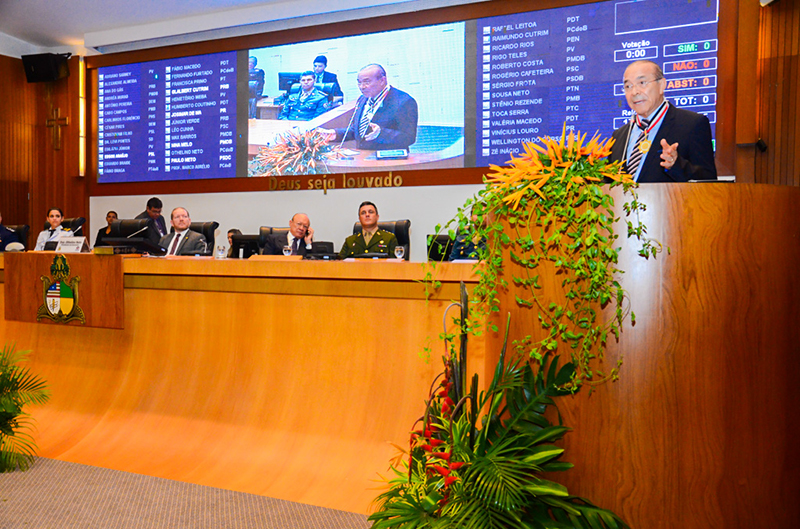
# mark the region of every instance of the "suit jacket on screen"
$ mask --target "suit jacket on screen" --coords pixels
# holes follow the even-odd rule
[[[406,149],[416,141],[418,118],[418,109],[417,102],[408,94],[392,86],[370,122],[382,127],[379,136],[371,141],[367,141],[362,138],[356,138],[358,135],[360,120],[365,109],[368,98],[362,95],[357,101],[354,117],[350,126],[346,131],[345,141],[357,139],[357,148],[371,150]],[[337,129],[337,138],[341,141],[346,129]]]

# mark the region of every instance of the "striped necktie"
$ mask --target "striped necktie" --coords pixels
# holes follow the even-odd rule
[[[371,119],[372,110],[375,103],[375,98],[369,98],[367,102],[365,102],[359,126],[359,137],[362,138],[366,135]],[[369,113],[367,107],[367,106],[369,106]]]
[[[644,153],[639,149],[642,142],[646,137],[645,130],[649,124],[649,120],[641,120],[645,128],[641,130],[640,134],[635,143],[630,157],[627,162],[627,172],[632,176],[634,176],[641,162]]]
[[[168,255],[175,255],[177,249],[178,243],[180,240],[182,234],[176,233],[174,237],[173,242],[168,253]]]

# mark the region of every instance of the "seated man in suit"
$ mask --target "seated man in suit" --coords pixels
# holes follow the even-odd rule
[[[46,229],[40,232],[34,250],[36,251],[40,251],[44,250],[45,244],[51,241],[57,241],[62,238],[67,237],[73,237],[74,235],[70,230],[65,228],[61,225],[63,220],[63,211],[59,208],[52,208],[48,210],[47,219],[50,225],[50,229]]]
[[[163,237],[159,242],[160,246],[167,249],[167,255],[193,255],[205,253],[207,244],[205,237],[201,234],[190,230],[191,221],[189,213],[185,208],[177,207],[171,212],[171,223],[175,231]]]
[[[314,231],[311,227],[309,217],[303,213],[296,213],[289,222],[289,231],[286,235],[280,234],[272,234],[267,240],[262,252],[263,255],[283,255],[283,248],[288,245],[291,249],[291,255],[305,255],[311,251],[313,239]]]
[[[257,103],[262,97],[265,81],[265,73],[263,69],[257,68],[257,58],[254,56],[250,56],[248,60],[249,82],[249,91],[248,116],[251,120],[257,117]]]
[[[313,64],[313,71],[315,75],[315,83],[319,84],[328,83],[333,83],[333,91],[334,101],[341,101],[343,98],[343,93],[339,84],[338,79],[336,74],[326,71],[327,63],[327,57],[323,55],[315,57]]]
[[[314,86],[314,74],[310,70],[302,74],[300,80],[300,90],[296,93],[289,96],[284,105],[279,116],[280,120],[297,120],[308,121],[326,112],[329,108],[327,96]]]
[[[418,104],[409,94],[389,85],[384,68],[376,63],[361,68],[357,77],[358,86],[363,95],[358,99],[352,120],[346,129],[317,129],[328,136],[328,141],[344,141],[356,139],[358,149],[380,150],[405,149],[416,142],[418,119]]]
[[[631,63],[624,72],[623,88],[628,105],[634,112],[633,120],[613,132],[614,143],[610,157],[611,161],[626,160],[625,169],[638,183],[659,182],[685,182],[689,180],[715,180],[717,176],[714,157],[710,124],[706,116],[670,105],[665,99],[664,94],[667,83],[660,67],[654,62],[643,60]]]
[[[135,217],[135,219],[149,219],[148,228],[142,235],[150,240],[154,244],[158,244],[161,239],[168,234],[164,217],[161,215],[163,204],[161,200],[157,197],[152,197],[147,201],[146,210]]]
[[[365,200],[359,207],[359,220],[362,226],[362,232],[347,237],[341,249],[339,254],[342,259],[368,253],[384,253],[392,255],[397,244],[397,239],[393,233],[379,229],[377,225],[379,220],[378,210],[374,203]]]
[[[16,232],[2,225],[2,215],[0,212],[0,252],[4,252],[7,245],[13,242],[19,242]]]

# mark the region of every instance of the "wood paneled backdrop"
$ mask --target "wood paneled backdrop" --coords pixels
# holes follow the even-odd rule
[[[799,186],[799,159],[795,154],[800,138],[796,116],[798,105],[798,49],[800,45],[800,4],[786,0],[762,8],[753,0],[720,0],[720,22],[726,29],[719,34],[721,49],[735,49],[735,53],[720,55],[719,83],[720,104],[728,111],[718,113],[717,134],[719,145],[718,164],[723,174],[736,174],[738,181]],[[77,58],[70,59],[71,77],[57,82],[26,84],[21,59],[0,56],[0,207],[6,224],[28,223],[34,236],[43,222],[47,207],[61,206],[68,217],[88,215],[89,178],[78,178],[77,157],[78,134],[77,119]],[[530,4],[521,0],[506,0],[436,10],[437,16],[447,20],[493,15],[512,10],[530,10]],[[54,108],[61,108],[61,116],[70,116],[70,125],[64,128],[64,149],[55,152],[50,144],[51,132],[44,124]],[[185,45],[119,54],[131,60],[146,60],[183,52]],[[173,183],[155,183],[135,190],[135,194],[187,192]],[[271,39],[270,35],[252,35],[221,41],[219,45],[246,47]],[[410,24],[417,14],[378,18],[370,23],[370,27]],[[324,32],[350,31],[358,22],[330,24]],[[754,144],[760,136],[770,148],[764,153],[759,153]],[[197,53],[219,44],[195,43],[190,46]],[[107,63],[113,56],[92,56],[92,61]],[[206,181],[198,191],[215,192]],[[547,0],[536,7],[547,8],[557,0]],[[303,40],[302,30],[296,30],[294,38]],[[452,176],[445,170],[442,177],[446,180]],[[128,188],[118,194],[132,194]],[[581,2],[562,0],[560,4]],[[461,171],[480,173],[481,169]]]
[[[88,207],[85,179],[78,176],[78,91],[78,58],[70,59],[69,66],[73,76],[54,82],[40,83],[27,83],[21,59],[0,56],[0,208],[4,224],[27,224],[31,226],[29,241],[34,240],[45,222],[47,208],[61,207],[66,217],[87,216]],[[53,150],[51,130],[45,124],[55,108],[60,109],[60,115],[69,117],[69,125],[62,128],[62,149]]]
[[[793,0],[776,2],[760,10],[757,77],[757,134],[767,144],[767,150],[763,153],[756,151],[754,167],[756,183],[796,186],[800,185],[800,122],[797,118],[800,110],[800,93],[798,89],[800,74],[798,55],[800,51],[800,2]],[[740,53],[749,53],[749,50],[740,50]]]

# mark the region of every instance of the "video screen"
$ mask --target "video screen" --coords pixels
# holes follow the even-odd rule
[[[713,133],[716,120],[718,1],[689,2],[615,0],[460,22],[191,57],[99,68],[96,97],[98,183],[212,178],[261,177],[502,165],[538,136],[560,136],[563,128],[606,137],[632,118],[621,87],[625,65],[637,59],[651,59],[664,69],[669,103],[708,115]]]
[[[454,23],[249,50],[248,59],[252,67],[249,84],[258,90],[251,93],[248,134],[249,176],[304,174],[314,171],[330,173],[383,169],[386,165],[401,165],[409,169],[424,167],[464,167],[465,23]],[[329,156],[316,158],[319,164],[312,168],[300,157],[290,158],[286,151],[299,141],[316,141],[319,137],[314,131],[327,135]]]
[[[98,181],[102,183],[210,178],[231,178],[236,176],[235,143],[237,116],[237,102],[236,51],[216,54],[99,68],[97,96],[98,164]]]
[[[713,135],[716,119],[718,1],[702,2],[676,2],[669,0],[603,2],[477,20],[478,47],[476,57],[481,71],[476,84],[476,103],[480,113],[479,135],[476,139],[476,166],[503,165],[511,155],[523,152],[522,145],[543,136],[560,137],[565,123],[568,130],[577,130],[590,136],[597,131],[605,138],[633,117],[625,101],[622,79],[626,64],[645,58],[657,63],[663,69],[667,83],[665,95],[670,104],[704,114],[710,119]]]

